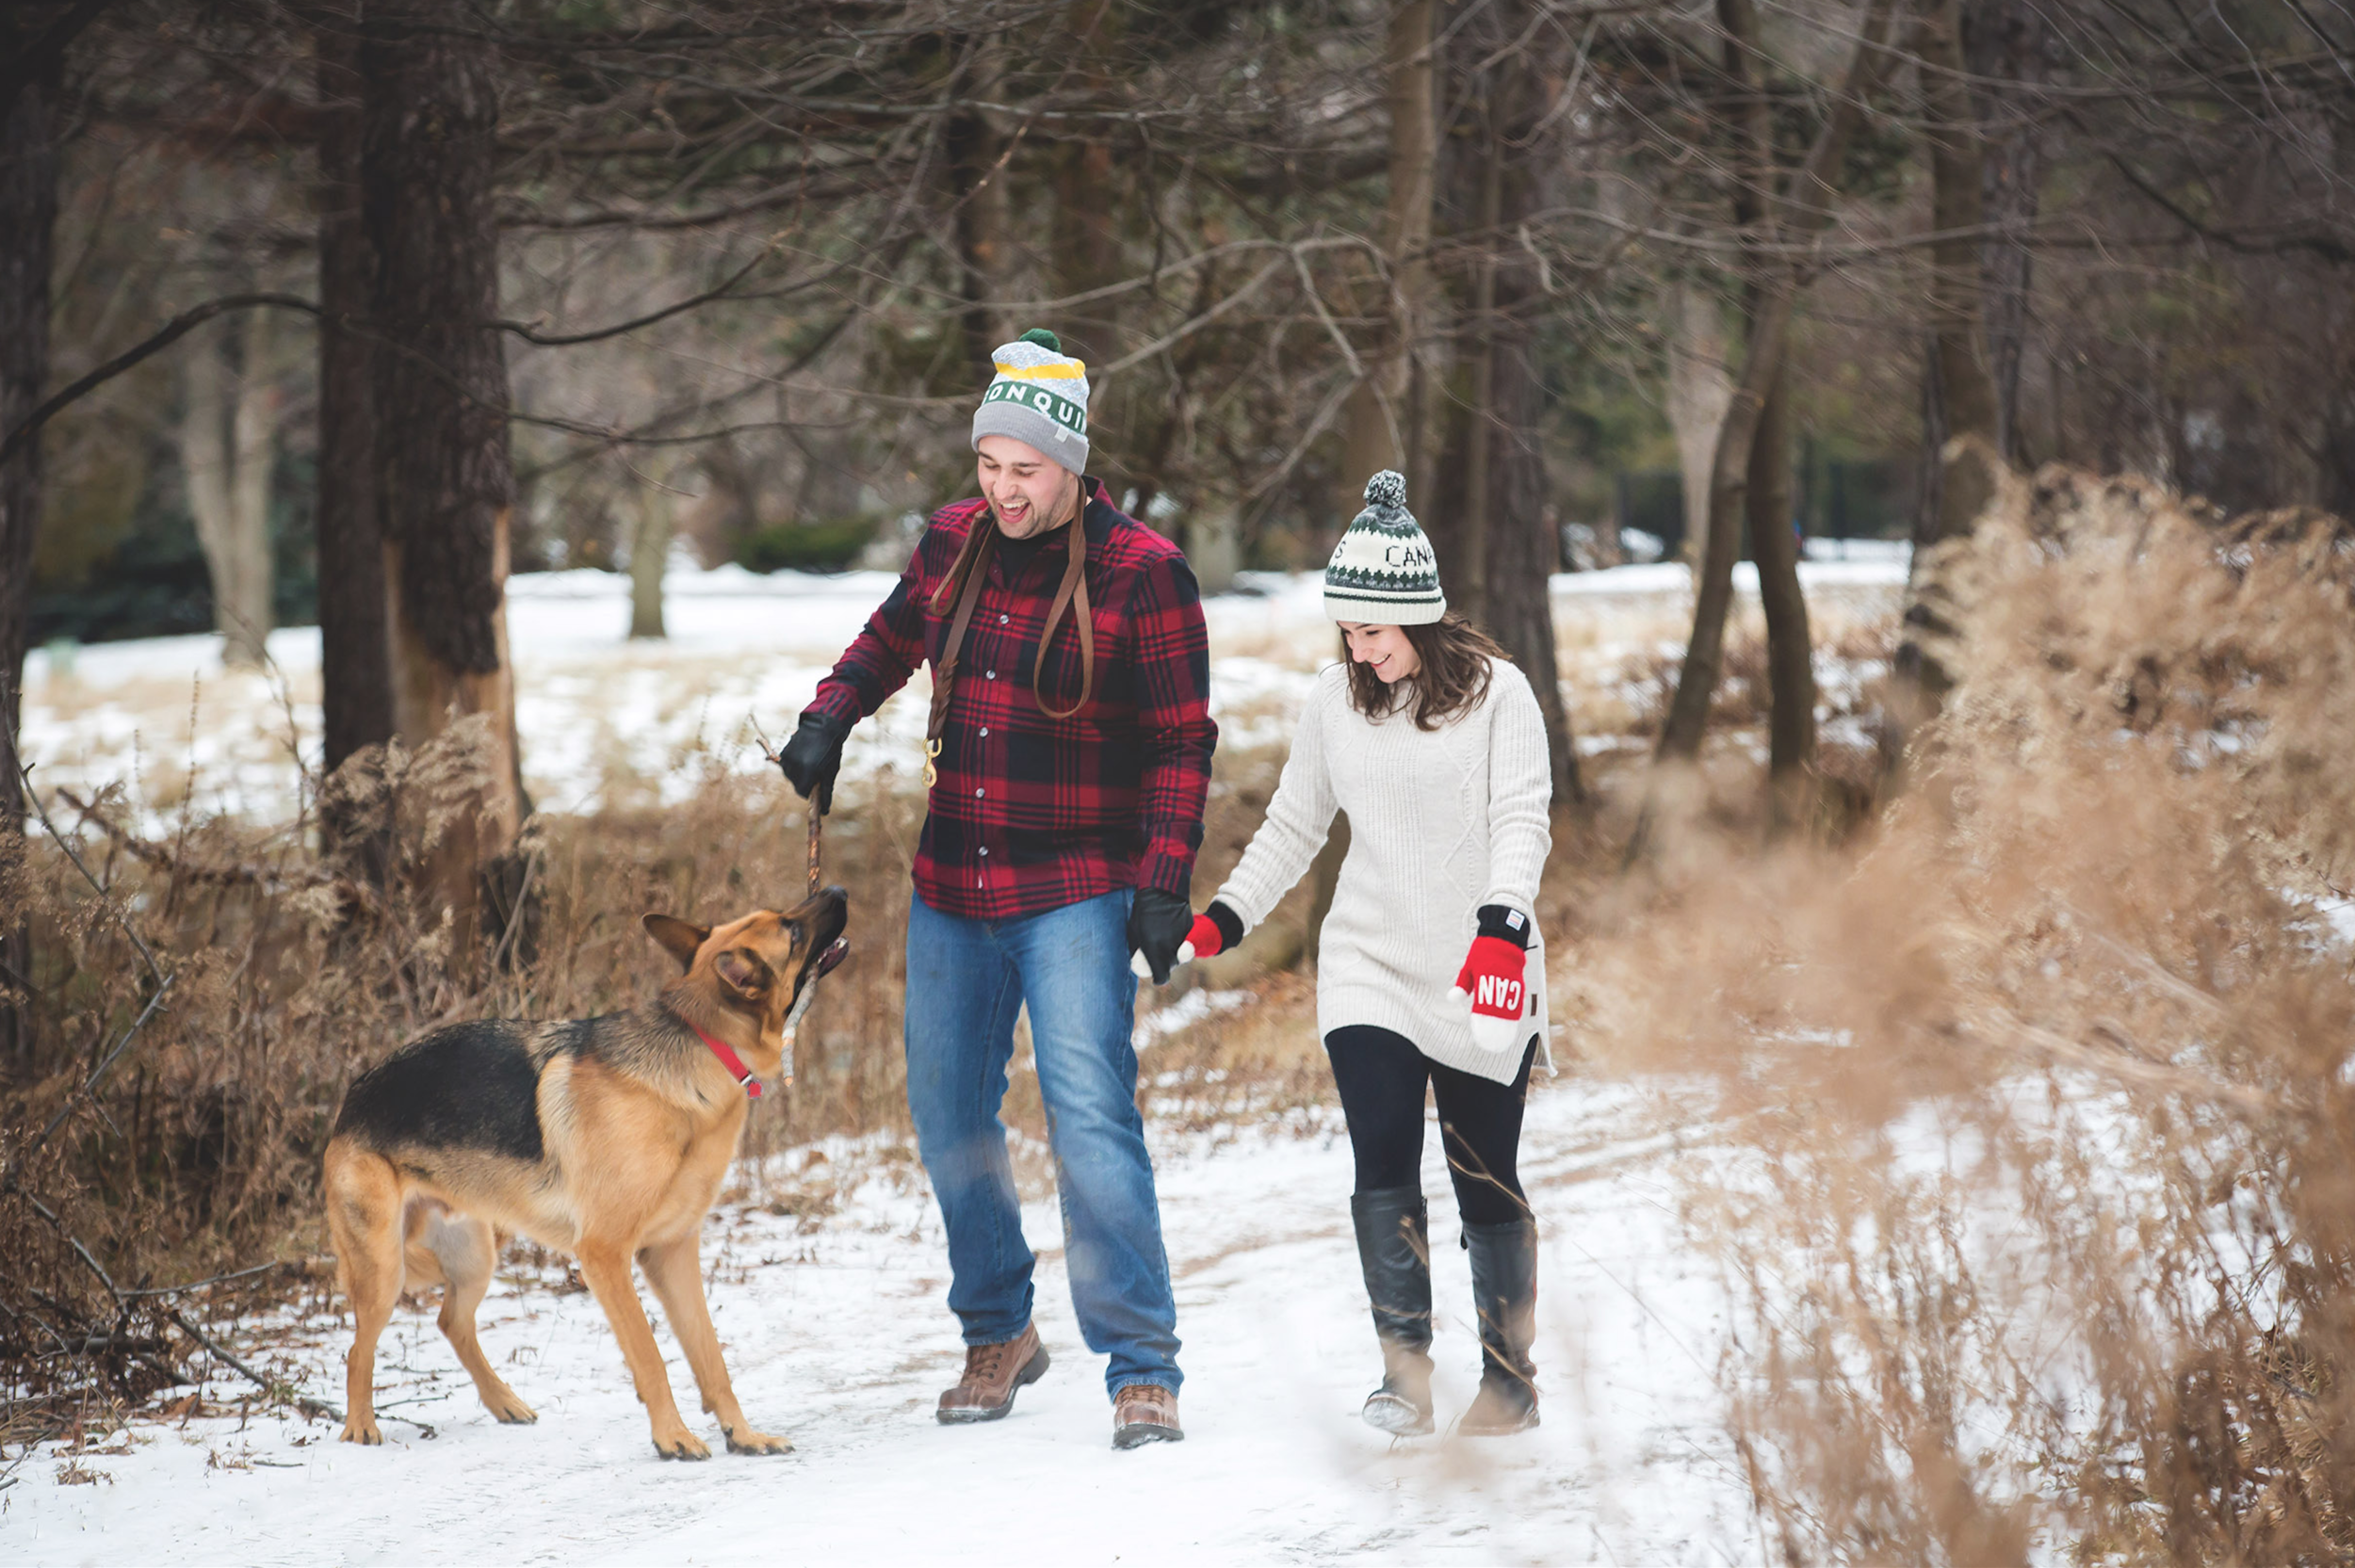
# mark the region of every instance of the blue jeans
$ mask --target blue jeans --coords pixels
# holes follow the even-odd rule
[[[1089,1350],[1109,1356],[1108,1390],[1141,1382],[1179,1388],[1174,1301],[1151,1168],[1135,1099],[1137,1064],[1132,1043],[1135,987],[1125,933],[1132,894],[1122,890],[1035,915],[993,921],[942,914],[914,897],[908,923],[905,1027],[908,1095],[922,1158],[945,1220],[952,1272],[950,1300],[968,1345],[1015,1338],[1031,1318],[1033,1254],[1024,1239],[1000,1110],[1017,1012],[1027,1001],[1034,1058],[1057,1170],[1067,1268],[1077,1318]]]

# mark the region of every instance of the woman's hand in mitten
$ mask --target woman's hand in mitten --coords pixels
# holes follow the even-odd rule
[[[1470,1001],[1473,1013],[1500,1018],[1518,1018],[1526,1004],[1525,982],[1527,916],[1501,906],[1483,906],[1480,912],[1480,934],[1475,936],[1451,994]]]
[[[1194,917],[1192,925],[1176,952],[1175,962],[1179,963],[1215,956],[1239,942],[1242,933],[1241,920],[1224,904],[1214,900],[1207,911]],[[1146,954],[1141,950],[1132,956],[1131,968],[1141,978],[1154,978]],[[1156,983],[1166,983],[1165,976]]]

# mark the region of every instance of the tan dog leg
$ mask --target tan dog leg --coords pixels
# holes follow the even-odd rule
[[[354,1318],[354,1339],[347,1360],[347,1417],[340,1440],[378,1446],[383,1437],[373,1413],[373,1360],[377,1343],[394,1310],[403,1284],[403,1219],[400,1182],[391,1164],[376,1156],[332,1144],[323,1164],[327,1213],[341,1281]]]
[[[693,1371],[705,1409],[717,1414],[732,1453],[778,1454],[792,1450],[789,1439],[751,1430],[733,1391],[720,1345],[710,1320],[700,1270],[698,1236],[692,1231],[678,1240],[644,1249],[637,1255]]]
[[[648,1409],[655,1447],[663,1459],[707,1460],[709,1448],[687,1428],[680,1416],[650,1326],[640,1304],[632,1280],[628,1253],[610,1245],[584,1240],[577,1254],[582,1276],[605,1313],[620,1345],[641,1401]]]
[[[430,1220],[423,1237],[447,1283],[438,1324],[471,1377],[486,1408],[503,1424],[536,1423],[536,1413],[495,1373],[480,1347],[476,1333],[476,1314],[492,1280],[496,1255],[495,1233],[488,1220],[451,1214]]]

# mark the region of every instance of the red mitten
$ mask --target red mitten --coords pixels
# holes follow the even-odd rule
[[[1217,923],[1208,913],[1196,914],[1187,936],[1181,944],[1177,954],[1177,962],[1182,963],[1217,955],[1224,947],[1224,936]],[[1152,972],[1147,960],[1141,950],[1131,955],[1131,971],[1141,978],[1150,978]]]
[[[1181,954],[1181,959],[1200,959],[1215,956],[1224,949],[1223,934],[1215,921],[1206,913],[1196,915],[1186,940],[1192,951]]]
[[[1451,994],[1470,1000],[1474,1015],[1518,1020],[1527,1001],[1524,978],[1527,953],[1511,943],[1496,936],[1476,935]]]

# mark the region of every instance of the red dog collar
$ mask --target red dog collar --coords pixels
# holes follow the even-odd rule
[[[690,1023],[691,1028],[752,1099],[761,1098],[763,1092],[762,1086],[738,1055],[727,1044]]]

